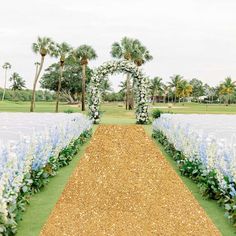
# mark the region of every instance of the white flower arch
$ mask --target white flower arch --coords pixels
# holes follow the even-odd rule
[[[136,96],[137,107],[136,112],[136,119],[137,123],[142,124],[149,122],[148,111],[147,97],[148,91],[148,78],[144,76],[141,70],[132,62],[125,60],[120,61],[113,61],[107,62],[102,65],[95,70],[92,76],[89,88],[89,103],[90,117],[94,123],[99,123],[101,114],[99,109],[101,97],[101,83],[109,74],[111,75],[115,73],[130,73],[132,77],[135,81],[136,89],[137,87]]]

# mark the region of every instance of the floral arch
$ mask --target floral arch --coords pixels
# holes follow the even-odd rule
[[[101,114],[99,109],[101,100],[101,82],[109,75],[117,73],[130,73],[135,83],[135,96],[137,105],[136,112],[136,122],[139,124],[144,124],[149,121],[148,112],[147,96],[148,92],[148,78],[144,76],[141,70],[132,62],[124,60],[119,61],[113,61],[107,62],[102,65],[95,70],[92,76],[89,88],[89,103],[90,117],[95,124],[100,122],[100,116]]]

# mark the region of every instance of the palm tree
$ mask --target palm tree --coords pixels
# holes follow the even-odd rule
[[[36,62],[34,63],[35,67],[35,78],[36,76],[37,75],[40,64],[40,62]],[[35,109],[35,100],[34,102],[34,105],[33,105]]]
[[[5,71],[5,75],[4,88],[2,97],[2,101],[4,101],[6,88],[7,76],[7,72],[10,68],[11,70],[11,64],[9,62],[5,62],[3,66],[2,66]]]
[[[119,93],[121,93],[125,98],[125,102],[127,107],[127,80],[124,81],[121,81],[119,85],[120,88]]]
[[[119,59],[124,59],[129,61],[133,61],[134,55],[134,40],[130,38],[126,37],[124,37],[123,39],[122,37],[120,44],[119,42],[115,42],[112,44],[111,53],[112,57]],[[126,92],[126,110],[127,110],[129,106],[129,109],[132,109],[130,100],[131,96],[130,87],[131,89],[130,80],[130,75],[131,74],[127,73],[126,82],[126,87],[127,85]]]
[[[153,58],[153,57],[147,49],[140,41],[136,39],[133,43],[134,47],[134,53],[133,60],[135,64],[139,67],[140,67],[147,62],[152,60]],[[133,109],[134,105],[134,81],[133,79],[132,92],[132,104],[131,106]]]
[[[162,92],[164,99],[164,103],[166,103],[166,97],[168,100],[169,103],[169,89],[168,85],[167,85],[163,83],[162,86]]]
[[[227,77],[224,82],[220,84],[220,87],[219,92],[221,95],[225,95],[227,99],[226,100],[226,105],[228,105],[230,101],[230,96],[235,92],[236,86],[235,81],[232,81],[231,77]]]
[[[126,95],[127,84],[126,86],[127,81],[121,81],[119,85],[120,89],[119,92],[125,93]]]
[[[185,99],[185,98],[189,96],[192,92],[192,84],[191,86],[189,82],[185,80],[181,80],[178,84],[177,91],[176,89],[176,94],[177,94],[179,98],[183,98],[183,103]],[[183,104],[184,106],[184,103]]]
[[[18,73],[14,72],[10,78],[9,81],[12,82],[11,88],[13,91],[14,99],[15,101],[16,95],[16,91],[19,90],[23,90],[21,89],[25,88],[25,80],[23,80],[21,76]]]
[[[101,85],[102,93],[102,97],[104,98],[107,93],[112,91],[111,84],[109,81],[109,80],[106,79],[102,81]]]
[[[56,57],[59,57],[60,59],[60,76],[59,76],[57,92],[56,105],[55,112],[58,112],[59,103],[61,87],[61,83],[63,76],[64,64],[67,56],[68,56],[72,49],[66,42],[64,42],[60,44],[56,44],[56,48],[54,53]]]
[[[164,85],[166,86],[167,100],[168,104],[170,101],[170,96],[171,98],[171,102],[173,102],[173,95],[172,88],[168,85]]]
[[[169,82],[169,87],[174,89],[174,103],[176,103],[176,100],[178,87],[181,82],[183,78],[182,76],[178,75],[174,75],[169,78],[171,78],[171,82]]]
[[[35,77],[37,75],[40,64],[40,62],[35,62],[34,64],[36,69],[35,73]]]
[[[55,55],[55,50],[54,43],[50,38],[46,37],[40,38],[42,37],[38,37],[37,42],[32,44],[32,48],[33,52],[37,54],[39,53],[41,56],[41,61],[38,69],[37,69],[37,73],[35,75],[33,87],[32,94],[30,110],[30,112],[32,112],[34,111],[35,101],[35,93],[37,82],[39,78],[40,74],[42,70],[45,58],[46,55],[53,56]],[[37,68],[37,65],[36,67]]]
[[[123,37],[120,43],[116,42],[115,41],[112,45],[111,53],[112,57],[119,59],[123,59],[127,60],[132,61],[138,66],[142,65],[146,62],[152,60],[152,57],[147,49],[143,46],[139,40],[126,37]],[[126,86],[127,84],[126,95],[126,109],[128,109],[132,110],[134,105],[133,102],[134,101],[133,96],[133,92],[134,82],[133,80],[133,85],[131,86],[130,81],[130,75],[131,74],[127,73],[127,81]],[[131,91],[131,87],[132,87],[132,93]]]
[[[90,46],[86,45],[81,45],[81,46],[77,48],[74,52],[74,56],[78,61],[79,59],[81,66],[82,64],[82,100],[81,98],[82,104],[82,111],[85,111],[85,97],[86,89],[85,85],[86,81],[86,67],[88,63],[89,60],[96,59],[97,57],[95,50]]]
[[[134,62],[137,66],[141,66],[147,62],[152,60],[153,58],[153,57],[150,53],[145,46],[143,46],[139,40],[134,40]]]
[[[132,60],[134,56],[134,51],[133,44],[134,40],[130,38],[126,37],[125,37],[121,39],[121,43],[115,42],[112,45],[111,53],[112,57],[119,59],[121,59],[123,58],[127,60]]]
[[[12,82],[11,89],[15,91],[16,90],[23,90],[21,89],[25,88],[25,80],[23,80],[21,76],[18,73],[14,72],[10,78],[9,81]]]
[[[151,93],[153,100],[153,106],[155,101],[155,96],[157,95],[158,91],[159,93],[163,91],[163,87],[162,78],[161,78],[157,76],[158,77],[154,77],[151,81],[151,85],[150,87]]]

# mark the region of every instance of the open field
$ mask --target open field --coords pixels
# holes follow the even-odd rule
[[[189,114],[193,113],[200,114],[236,114],[236,105],[234,104],[227,106],[223,104],[209,104],[189,103],[184,103],[186,104],[181,103],[177,103],[171,108],[167,108],[167,104],[160,103],[153,105],[150,106],[152,107],[158,107],[158,109],[160,109],[164,111],[167,111],[175,113]]]
[[[5,102],[0,101],[0,112],[29,112],[30,110],[30,102],[15,102],[3,101]],[[55,110],[55,102],[36,102],[36,112],[54,112]],[[78,106],[72,107],[69,105],[62,103],[59,107],[59,111],[62,112],[68,109],[71,109],[76,112],[76,111],[80,111],[79,110]]]
[[[167,108],[168,106],[167,104],[159,103],[153,104],[155,105],[150,104],[150,108],[157,108],[167,112],[187,114],[195,113],[198,114],[236,114],[236,104],[232,104],[228,106],[221,104],[209,104],[187,103],[183,104],[181,103],[177,103],[171,108]],[[101,106],[101,110],[103,114],[102,122],[107,122],[111,123],[112,122],[116,123],[116,121],[120,121],[120,117],[124,120],[131,121],[134,116],[134,111],[126,111],[124,103],[120,102],[115,102],[113,103],[103,103]],[[29,112],[30,102],[10,102],[6,101],[2,102],[0,100],[0,112]],[[36,107],[35,112],[55,112],[55,102],[36,102]],[[75,112],[81,112],[80,104],[78,105],[70,105],[66,103],[61,103],[59,106],[59,112],[63,112],[69,109]]]

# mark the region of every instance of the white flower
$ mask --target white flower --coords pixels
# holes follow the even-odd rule
[[[140,114],[136,115],[137,121],[140,121],[141,117],[146,117],[145,120],[141,120],[145,122],[148,116],[148,106],[146,106],[146,96],[148,87],[147,86],[147,80],[146,76],[144,76],[141,70],[132,62],[125,60],[121,60],[123,61],[111,61],[104,63],[103,64],[103,65],[96,69],[91,79],[91,85],[90,83],[91,91],[91,97],[90,101],[89,108],[95,118],[96,117],[100,115],[93,111],[99,111],[100,95],[99,89],[101,81],[106,77],[108,73],[112,74],[117,72],[121,73],[125,72],[125,73],[129,72],[133,78],[137,78],[135,80],[137,84],[137,87],[139,91],[136,93],[137,95],[136,101],[138,101],[138,107],[142,108],[138,110]],[[98,122],[99,119],[93,120],[97,122]],[[142,112],[143,116],[140,112]]]

